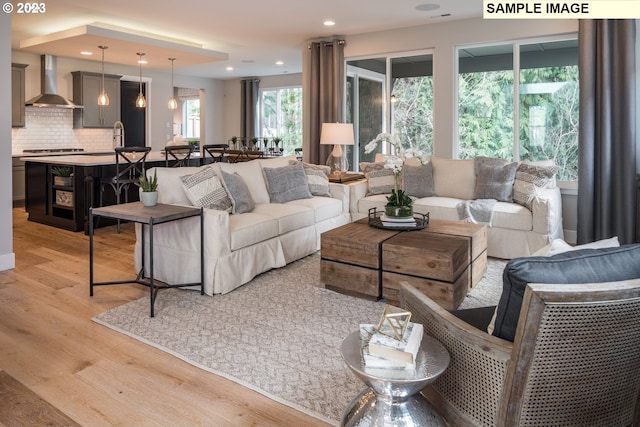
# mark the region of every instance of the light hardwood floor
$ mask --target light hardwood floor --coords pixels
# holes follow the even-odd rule
[[[327,426],[323,422],[287,407],[230,381],[198,369],[166,353],[92,322],[92,317],[111,308],[147,295],[147,288],[136,285],[97,287],[93,297],[89,297],[88,236],[27,221],[24,208],[15,208],[13,234],[16,269],[0,272],[0,368],[80,424],[87,426]],[[116,234],[115,226],[98,229],[94,240],[96,253],[96,280],[126,279],[133,276],[132,253],[134,238],[133,224],[123,224],[122,233]]]

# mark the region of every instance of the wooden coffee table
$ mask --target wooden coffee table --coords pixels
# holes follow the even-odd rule
[[[414,231],[383,230],[369,226],[366,218],[323,233],[321,237],[321,280],[327,288],[348,294],[376,299],[384,298],[393,303],[398,303],[398,285],[401,280],[408,282],[447,309],[456,309],[472,287],[481,279],[487,268],[487,231],[484,225],[438,220],[431,220],[426,229]]]

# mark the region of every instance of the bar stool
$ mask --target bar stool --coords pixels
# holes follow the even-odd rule
[[[171,145],[165,146],[164,150],[165,154],[165,166],[169,168],[169,161],[176,160],[171,167],[181,167],[189,165],[189,161],[193,152],[195,147],[189,144],[184,145]]]
[[[115,147],[116,165],[116,175],[102,178],[100,184],[100,194],[99,205],[103,207],[103,200],[104,190],[107,185],[113,189],[116,197],[116,204],[120,204],[123,190],[124,190],[124,203],[128,203],[128,193],[130,185],[136,183],[145,170],[145,162],[147,157],[151,150],[151,147]],[[117,222],[117,232],[120,233],[120,219]]]
[[[206,164],[207,155],[212,158],[212,163],[225,161],[224,156],[225,158],[225,153],[228,147],[228,144],[209,144],[207,145],[203,145],[203,149],[201,163],[202,165]]]

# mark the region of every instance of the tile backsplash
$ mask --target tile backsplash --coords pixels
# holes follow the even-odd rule
[[[28,149],[59,148],[82,148],[86,151],[94,152],[99,151],[108,151],[113,149],[112,134],[112,129],[73,129],[73,110],[62,108],[48,108],[26,107],[25,128],[12,128],[12,154],[17,155],[22,154],[23,150]]]

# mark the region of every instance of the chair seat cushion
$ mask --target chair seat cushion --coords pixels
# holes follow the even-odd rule
[[[510,261],[504,269],[503,278],[503,291],[497,308],[495,324],[493,335],[497,336],[510,341],[514,340],[518,320],[527,283],[558,284],[577,284],[610,282],[640,278],[640,244],[616,247],[597,249],[584,249],[562,253],[548,257],[531,257],[517,258]]]

